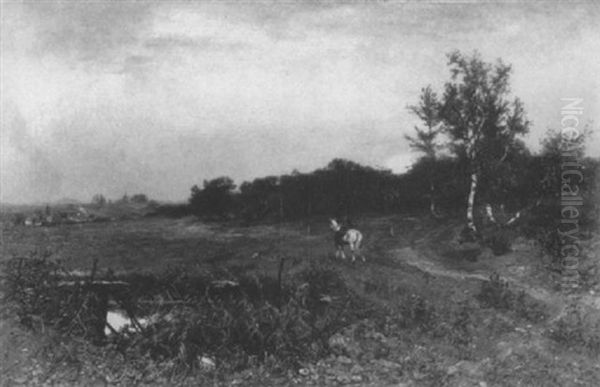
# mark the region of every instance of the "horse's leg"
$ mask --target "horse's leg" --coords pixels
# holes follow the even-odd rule
[[[352,256],[352,262],[355,262],[356,259],[355,254],[355,247],[354,243],[351,243],[349,244]]]
[[[362,234],[359,234],[357,239],[355,243],[355,246],[358,254],[361,258],[363,262],[366,262],[365,256],[364,256],[361,248],[362,238]]]
[[[360,257],[363,262],[366,262],[366,260],[361,249],[359,244],[357,242],[356,249],[357,255]]]

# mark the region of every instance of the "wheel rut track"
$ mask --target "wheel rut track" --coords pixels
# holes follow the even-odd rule
[[[551,323],[561,318],[565,313],[568,305],[576,302],[596,312],[600,313],[600,297],[589,295],[566,295],[556,292],[550,292],[549,290],[527,284],[516,278],[504,275],[502,278],[508,281],[512,288],[523,292],[535,300],[544,304],[551,312],[547,322]],[[391,252],[392,256],[397,260],[424,273],[434,276],[450,278],[458,281],[473,280],[487,282],[492,273],[482,271],[474,273],[468,273],[460,270],[444,268],[417,251],[409,247],[396,249]]]

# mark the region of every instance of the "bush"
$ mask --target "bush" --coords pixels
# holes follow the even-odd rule
[[[93,204],[98,207],[102,207],[106,205],[107,201],[105,197],[101,194],[97,194],[93,196],[92,200],[92,204]]]
[[[509,286],[507,281],[500,277],[497,273],[492,273],[489,278],[489,281],[482,284],[481,291],[477,297],[485,306],[505,310],[510,309],[513,299],[513,293],[509,290]]]
[[[130,201],[134,203],[138,203],[142,204],[144,203],[148,203],[149,199],[148,199],[147,195],[143,194],[134,194],[130,199]]]
[[[154,211],[150,214],[153,215],[160,216],[164,216],[170,218],[179,218],[191,215],[192,211],[188,204],[160,204],[155,206]]]
[[[219,360],[221,369],[241,369],[255,362],[275,361],[280,368],[296,367],[303,361],[318,359],[328,352],[327,339],[340,327],[353,318],[357,305],[356,298],[350,294],[334,270],[315,265],[293,277],[289,284],[281,284],[273,277],[239,276],[215,282],[214,278],[181,277],[174,282],[172,276],[169,281],[179,294],[185,294],[189,304],[160,309],[154,312],[156,322],[143,331],[140,337],[124,338],[121,344],[139,354],[149,353],[152,358],[158,361],[173,360],[182,369],[191,369],[199,366],[198,359],[205,355]],[[227,284],[224,288],[215,289],[214,283]],[[160,288],[164,282],[159,279],[153,283]]]
[[[488,247],[490,247],[494,255],[499,256],[503,255],[511,251],[511,245],[512,239],[510,235],[508,230],[502,229],[497,229],[486,238],[484,242]]]
[[[202,190],[196,185],[191,188],[191,195],[189,199],[189,206],[194,214],[201,216],[206,216],[220,218],[224,217],[233,210],[234,196],[233,192],[236,186],[231,178],[224,176],[208,181],[204,181]]]
[[[582,348],[590,351],[595,354],[600,354],[600,318],[590,313],[586,314],[577,304],[572,304],[567,307],[563,316],[556,322],[552,328],[548,330],[548,336],[562,345],[573,348]]]
[[[426,300],[420,296],[412,293],[410,296],[404,297],[399,306],[400,321],[399,322],[401,327],[406,328],[418,328],[424,330],[428,330],[437,324],[438,316],[434,307]]]
[[[468,346],[473,339],[473,324],[472,319],[473,311],[473,307],[467,303],[464,303],[459,310],[455,312],[451,325],[450,340],[453,344],[461,346]]]
[[[7,290],[6,299],[12,303],[15,312],[23,325],[32,328],[40,326],[45,327],[52,327],[62,332],[90,338],[96,342],[103,337],[104,322],[108,300],[103,292],[99,292],[87,283],[77,283],[67,286],[67,282],[61,274],[64,270],[58,262],[49,258],[51,254],[47,253],[40,257],[34,255],[28,258],[21,257],[9,260],[6,265]]]
[[[530,299],[524,291],[520,291],[515,294],[509,287],[509,283],[500,277],[496,272],[490,275],[490,280],[482,283],[480,292],[476,298],[486,307],[490,307],[501,310],[514,312],[517,316],[533,322],[540,321],[546,318],[546,314],[543,308],[542,304]]]
[[[291,278],[289,283],[282,283],[277,278],[220,273],[190,273],[182,268],[167,270],[163,275],[137,274],[119,278],[110,275],[104,276],[103,280],[126,281],[130,286],[99,290],[85,280],[81,285],[65,286],[60,264],[45,257],[11,259],[7,266],[8,292],[22,323],[31,328],[42,327],[53,328],[59,333],[91,339],[94,344],[113,346],[132,362],[148,356],[153,362],[171,364],[171,370],[177,374],[204,367],[203,362],[214,361],[221,371],[235,370],[260,362],[269,362],[276,369],[294,368],[304,361],[316,360],[328,353],[328,339],[337,330],[360,315],[362,306],[359,299],[348,290],[335,270],[315,264]],[[117,304],[138,322],[143,318],[149,323],[140,325],[137,334],[123,332],[107,337],[103,336],[109,302]]]
[[[22,213],[15,213],[13,216],[12,221],[15,226],[23,225],[26,219],[26,216]]]

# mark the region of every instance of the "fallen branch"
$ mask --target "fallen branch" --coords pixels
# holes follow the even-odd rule
[[[510,225],[520,218],[521,213],[519,210],[513,217],[506,222],[506,225]]]
[[[198,303],[196,302],[187,301],[181,300],[169,300],[165,301],[145,300],[138,300],[137,302],[138,304],[149,305],[195,305]]]
[[[520,218],[521,214],[524,209],[517,211],[514,216],[513,216],[503,224],[500,224],[495,217],[494,214],[492,206],[489,203],[485,206],[486,210],[486,214],[488,218],[491,222],[500,226],[508,226],[514,223]],[[502,208],[503,210],[503,206],[502,204]]]
[[[98,286],[129,286],[130,284],[126,282],[122,281],[115,281],[99,280],[91,282],[84,280],[72,280],[70,281],[59,281],[57,284],[58,287],[69,286],[81,285]]]

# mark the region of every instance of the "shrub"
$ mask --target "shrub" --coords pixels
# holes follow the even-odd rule
[[[450,340],[453,344],[461,346],[468,346],[471,342],[473,338],[473,323],[471,317],[473,313],[473,307],[467,303],[460,306],[459,310],[455,312],[451,325]]]
[[[503,255],[511,251],[511,237],[508,231],[500,228],[491,233],[484,241],[486,245],[490,247],[494,255],[499,256]]]
[[[407,327],[417,327],[425,330],[434,326],[437,322],[437,315],[434,307],[426,300],[418,295],[413,294],[408,297],[404,298],[400,306],[400,311],[402,318],[402,326]]]
[[[562,345],[573,348],[582,348],[590,351],[596,354],[600,354],[600,318],[590,313],[586,314],[578,304],[572,304],[567,306],[564,314],[547,333],[549,337]]]
[[[152,215],[162,216],[170,218],[179,218],[191,215],[193,212],[188,204],[182,203],[184,204],[160,204],[156,206],[151,214]]]
[[[125,354],[131,363],[148,355],[153,362],[171,364],[170,368],[176,375],[202,366],[206,359],[214,359],[218,368],[223,371],[243,368],[256,362],[268,362],[276,368],[296,367],[303,361],[316,360],[328,352],[327,339],[338,329],[351,321],[362,312],[361,301],[348,290],[337,272],[330,268],[314,264],[285,283],[273,277],[240,275],[229,273],[197,273],[175,268],[157,276],[150,274],[137,274],[119,278],[108,275],[103,280],[126,280],[130,286],[99,291],[88,281],[65,287],[60,265],[46,257],[40,257],[11,259],[7,265],[8,293],[22,322],[32,328],[41,326],[54,328],[57,332],[91,339],[96,344],[109,344]],[[122,332],[105,338],[103,333],[109,301],[115,302],[131,316],[144,317],[150,323],[140,325],[137,334]]]
[[[509,288],[509,283],[500,277],[497,273],[490,274],[490,280],[482,283],[480,292],[476,298],[486,307],[490,307],[501,310],[514,312],[517,316],[533,322],[540,321],[546,318],[546,314],[543,308],[542,304],[530,299],[530,298],[524,291],[514,292]]]
[[[22,324],[30,328],[34,328],[38,326],[55,328],[62,332],[86,337],[96,341],[100,340],[103,334],[105,315],[108,301],[104,294],[95,290],[89,283],[74,283],[68,286],[61,274],[65,271],[57,261],[50,259],[50,254],[46,253],[39,257],[34,253],[31,258],[20,257],[9,260],[6,265],[7,299],[12,305]]]
[[[297,275],[287,284],[281,284],[273,277],[239,276],[223,282],[231,285],[218,291],[210,284],[212,279],[180,278],[176,282],[181,294],[185,294],[190,303],[157,310],[156,322],[143,331],[140,337],[128,338],[123,336],[121,344],[128,348],[135,347],[138,354],[148,353],[158,361],[174,360],[182,370],[198,367],[198,358],[206,355],[219,359],[221,368],[236,369],[246,367],[253,361],[263,362],[275,359],[281,368],[296,367],[301,361],[318,359],[328,351],[327,340],[337,329],[345,324],[345,318],[351,319],[357,308],[353,311],[348,307],[353,302],[356,307],[356,298],[351,295],[336,272],[328,268],[314,265]],[[204,283],[194,288],[180,282]]]
[[[497,273],[492,273],[489,278],[489,281],[482,283],[481,290],[477,298],[486,306],[500,309],[509,310],[512,304],[513,294],[509,289],[509,286],[507,281],[500,277]]]
[[[15,213],[13,216],[12,221],[15,226],[22,225],[24,224],[26,217],[24,214],[19,212],[20,213]]]
[[[148,199],[147,195],[143,194],[134,194],[130,199],[130,201],[134,203],[138,203],[142,204],[144,203],[148,203],[149,199]]]

